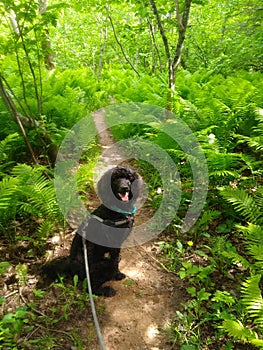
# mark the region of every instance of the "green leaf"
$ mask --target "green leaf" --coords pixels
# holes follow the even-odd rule
[[[245,327],[240,321],[228,320],[224,320],[223,323],[222,327],[227,331],[227,333],[235,339],[239,340],[248,341],[254,338],[256,338],[256,333],[252,331],[252,330]]]
[[[12,265],[8,262],[5,261],[1,262],[0,263],[0,275],[1,275],[7,272],[8,268]]]
[[[127,280],[126,280],[122,283],[126,286],[131,286],[137,283],[133,280],[129,279]]]
[[[248,278],[242,285],[241,291],[242,293],[242,300],[246,307],[247,312],[248,312],[253,319],[255,323],[256,324],[260,327],[263,327],[263,299],[260,287],[259,286],[262,277],[261,273],[257,275],[253,275]]]
[[[232,306],[235,302],[236,301],[235,297],[230,294],[229,292],[225,291],[216,290],[212,299],[210,300],[217,302],[222,302],[228,305],[228,306]]]
[[[187,291],[192,297],[195,297],[196,295],[196,288],[194,287],[189,287],[188,286]]]
[[[180,350],[198,350],[198,347],[196,345],[190,344],[185,344],[181,346]]]

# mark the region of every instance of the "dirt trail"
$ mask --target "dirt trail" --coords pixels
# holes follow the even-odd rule
[[[167,335],[165,333],[165,326],[175,314],[175,310],[178,310],[184,294],[179,278],[172,274],[167,272],[162,268],[156,259],[156,254],[158,251],[158,247],[153,241],[142,246],[138,246],[131,248],[126,248],[122,250],[122,259],[120,264],[120,268],[127,276],[126,280],[107,283],[115,288],[118,294],[111,298],[99,298],[97,305],[101,305],[105,308],[105,312],[99,315],[99,320],[105,344],[107,350],[160,350],[177,349],[169,344]],[[103,154],[101,162],[103,168],[117,164],[126,159],[122,149],[114,145],[114,140],[107,128],[105,123],[103,111],[94,112],[94,120],[99,133],[99,142],[103,149]],[[135,223],[147,220],[151,215],[149,210],[141,208],[135,216]],[[93,350],[100,350],[100,345],[94,344]]]

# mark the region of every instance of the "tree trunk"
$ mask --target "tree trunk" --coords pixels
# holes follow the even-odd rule
[[[25,142],[30,154],[33,161],[33,162],[37,164],[38,162],[35,155],[27,136],[27,135],[24,128],[22,120],[24,120],[24,122],[30,122],[32,121],[28,118],[23,117],[19,112],[15,106],[11,98],[5,89],[3,83],[3,79],[1,75],[0,78],[0,95],[2,98],[6,106],[10,112],[12,117],[14,120],[18,125],[20,129]]]
[[[173,73],[172,80],[171,85],[172,83],[174,90],[175,88],[176,75],[181,59],[182,51],[186,33],[186,31],[188,24],[190,11],[192,0],[185,0],[184,7],[184,11],[182,17],[179,11],[179,5],[178,0],[176,0],[176,6],[177,20],[179,35],[177,43],[176,50],[173,60],[172,65],[172,69]]]
[[[20,129],[22,135],[31,157],[34,163],[38,164],[38,161],[26,133],[25,128],[32,129],[37,129],[41,130],[42,138],[43,143],[44,142],[45,146],[48,145],[47,152],[48,158],[52,166],[56,165],[55,164],[58,148],[52,141],[49,135],[46,130],[38,121],[27,116],[23,116],[18,110],[11,97],[5,88],[4,83],[9,87],[9,86],[1,74],[0,77],[0,94],[6,107],[10,112],[12,118],[18,125]],[[14,95],[15,100],[19,101],[17,97]]]
[[[42,49],[44,53],[44,60],[45,66],[47,70],[54,70],[55,68],[54,56],[53,56],[51,48],[51,44],[49,38],[48,39],[49,32],[47,27],[44,32],[46,32],[45,33],[42,38],[41,43]],[[48,0],[39,0],[39,11],[40,15],[43,15],[46,11],[48,4]]]
[[[185,35],[188,23],[190,11],[192,0],[184,0],[184,11],[182,15],[179,12],[179,4],[178,0],[175,0],[176,12],[178,28],[178,38],[175,53],[173,57],[171,53],[168,39],[165,32],[163,24],[156,5],[155,0],[150,0],[153,12],[157,22],[158,28],[160,32],[166,54],[168,70],[168,89],[166,108],[171,111],[172,107],[172,102],[175,91],[176,75],[181,59],[182,51],[185,38]]]
[[[163,66],[161,56],[159,51],[158,46],[155,39],[155,29],[152,24],[150,19],[148,18],[149,27],[149,31],[151,36],[152,46],[152,72],[155,72],[156,64],[154,57],[155,57],[155,50],[156,52],[158,57],[159,65],[159,69],[161,73],[163,69]]]
[[[108,31],[106,26],[103,31],[103,33],[101,30],[101,40],[102,42],[100,48],[100,52],[98,68],[98,81],[102,80],[101,79],[101,74],[103,67],[103,55],[105,48],[106,45],[105,44],[107,40]],[[104,31],[104,36],[103,34]]]

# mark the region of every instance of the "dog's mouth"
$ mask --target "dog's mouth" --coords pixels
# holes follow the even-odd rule
[[[120,198],[123,202],[128,202],[129,200],[129,192],[128,191],[126,192],[118,193]]]

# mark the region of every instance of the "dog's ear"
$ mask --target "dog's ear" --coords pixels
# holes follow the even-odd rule
[[[131,185],[131,191],[133,195],[133,201],[134,201],[140,196],[143,191],[144,183],[142,177],[137,174],[136,175],[136,176],[132,182]]]
[[[102,203],[108,203],[110,200],[113,194],[111,187],[112,175],[114,169],[111,169],[107,171],[102,175],[97,184],[97,193]]]

